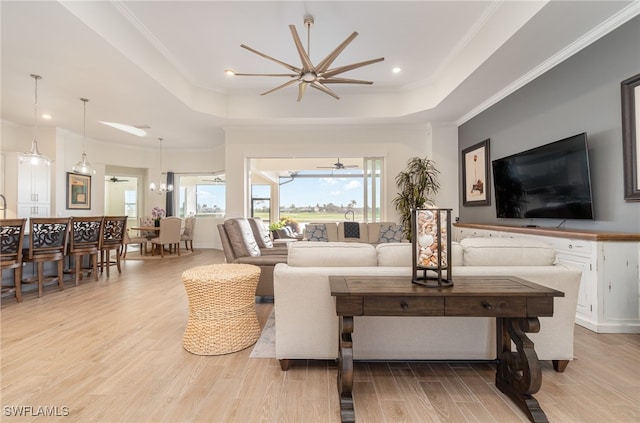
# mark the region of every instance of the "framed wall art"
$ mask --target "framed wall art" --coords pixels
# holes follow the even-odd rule
[[[623,156],[624,176],[624,191],[625,201],[630,202],[635,202],[640,201],[640,149],[638,145],[638,133],[640,133],[640,74],[638,74],[621,82],[622,124]]]
[[[91,176],[67,172],[67,209],[91,209]]]
[[[463,206],[479,206],[490,205],[490,179],[489,162],[490,158],[489,147],[490,139],[484,141],[462,150],[462,162]]]

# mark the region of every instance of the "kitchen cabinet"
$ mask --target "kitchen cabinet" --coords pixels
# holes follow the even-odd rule
[[[31,164],[28,160],[20,160],[20,155],[17,153],[6,153],[4,165],[5,169],[5,179],[4,183],[5,195],[7,202],[7,218],[40,217],[49,217],[51,213],[51,170],[49,165],[42,164],[35,166]]]

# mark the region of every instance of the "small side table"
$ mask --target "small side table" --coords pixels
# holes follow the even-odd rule
[[[260,267],[248,264],[217,264],[192,268],[185,271],[182,276],[189,302],[189,316],[183,339],[184,349],[196,355],[220,355],[235,352],[254,344],[259,339],[260,329],[255,307],[255,293],[260,274]]]

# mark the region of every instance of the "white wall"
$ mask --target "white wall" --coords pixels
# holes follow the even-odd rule
[[[227,184],[227,217],[247,216],[249,211],[246,160],[252,157],[383,157],[385,161],[385,183],[386,198],[382,199],[383,219],[397,221],[398,216],[391,202],[397,191],[394,179],[412,157],[428,157],[435,160],[440,173],[441,189],[435,200],[440,207],[453,208],[456,215],[458,185],[457,178],[458,160],[457,131],[454,125],[439,125],[415,124],[411,125],[397,125],[261,127],[226,127],[226,146],[213,148],[209,150],[163,149],[163,173],[169,170],[179,173],[225,172]],[[146,148],[134,145],[123,145],[87,138],[85,148],[88,159],[97,171],[92,180],[92,208],[83,214],[104,214],[104,179],[106,166],[117,166],[146,169],[149,180],[144,181],[144,187],[152,180],[159,182],[159,148]],[[51,173],[54,179],[52,214],[64,216],[83,212],[66,210],[66,174],[80,158],[82,151],[82,135],[65,130],[41,130],[41,151],[56,160]],[[28,151],[31,140],[29,128],[18,127],[2,122],[2,151]],[[219,234],[214,219],[199,219],[194,243],[196,247],[220,247]],[[147,192],[145,198],[145,211],[157,206],[164,207],[165,196]]]
[[[398,215],[391,202],[397,191],[394,180],[396,175],[404,169],[408,160],[416,156],[437,159],[436,166],[441,172],[441,192],[436,199],[441,207],[455,207],[457,203],[457,132],[454,126],[436,127],[437,140],[433,141],[432,128],[428,125],[377,126],[335,126],[330,127],[314,126],[279,128],[270,127],[226,128],[226,155],[225,162],[227,186],[227,217],[247,216],[249,208],[246,185],[248,184],[245,159],[253,157],[360,157],[367,156],[385,158],[385,183],[386,198],[382,198],[383,210],[383,219],[398,221]]]
[[[106,166],[116,166],[143,169],[147,176],[142,186],[147,187],[150,181],[160,182],[160,153],[159,146],[155,148],[146,148],[134,144],[128,145],[116,144],[86,137],[85,148],[87,158],[97,171],[92,177],[91,210],[66,210],[66,179],[74,164],[80,160],[82,152],[82,135],[64,129],[48,128],[39,128],[38,132],[39,150],[53,160],[51,169],[52,181],[52,194],[51,214],[56,216],[105,215],[105,186],[104,179]],[[172,149],[163,148],[162,172],[171,171],[178,173],[203,173],[224,169],[224,146],[204,150]],[[1,121],[0,152],[29,152],[33,135],[33,128],[17,125],[11,122]],[[194,239],[194,247],[209,248],[220,245],[218,232],[214,222],[201,219],[198,224],[198,230]],[[149,213],[154,206],[165,207],[165,196],[145,191],[143,208]],[[4,186],[0,186],[0,193],[4,193]],[[166,180],[166,174],[161,178]]]

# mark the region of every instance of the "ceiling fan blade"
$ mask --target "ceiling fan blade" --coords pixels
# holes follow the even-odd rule
[[[306,90],[308,83],[304,82],[302,82],[299,84],[298,91],[298,96],[297,100],[299,103],[302,99]]]
[[[289,25],[295,45],[303,65],[302,73],[304,73],[315,69],[308,55],[303,46],[296,29],[294,25]]]
[[[319,82],[318,81],[314,81],[310,83],[312,87],[317,89],[339,100],[339,96],[333,91],[327,87],[326,87]]]
[[[328,78],[339,74],[348,71],[362,67],[379,62],[384,61],[384,57],[380,57],[382,58],[373,59],[348,65],[347,65],[332,69],[322,73],[321,77]]]
[[[235,73],[232,75],[239,76],[259,76],[280,77],[297,77],[300,75],[296,74],[278,74],[258,73]]]
[[[301,69],[294,66],[286,63],[267,55],[256,50],[244,44],[241,44],[241,47],[246,49],[260,56],[279,64],[292,71],[293,72],[300,73]]]
[[[355,79],[341,78],[336,78],[332,77],[330,78],[319,78],[319,82],[323,84],[334,83],[339,83],[360,84],[365,84],[369,85],[373,84],[373,81],[359,80]]]
[[[284,88],[293,84],[297,82],[299,80],[295,79],[293,79],[291,80],[286,82],[272,89],[262,93],[261,95],[266,95],[271,93],[282,88]]]
[[[315,67],[318,73],[321,73],[325,71],[330,67],[333,62],[346,47],[358,36],[358,32],[353,32],[350,36],[337,47]]]

